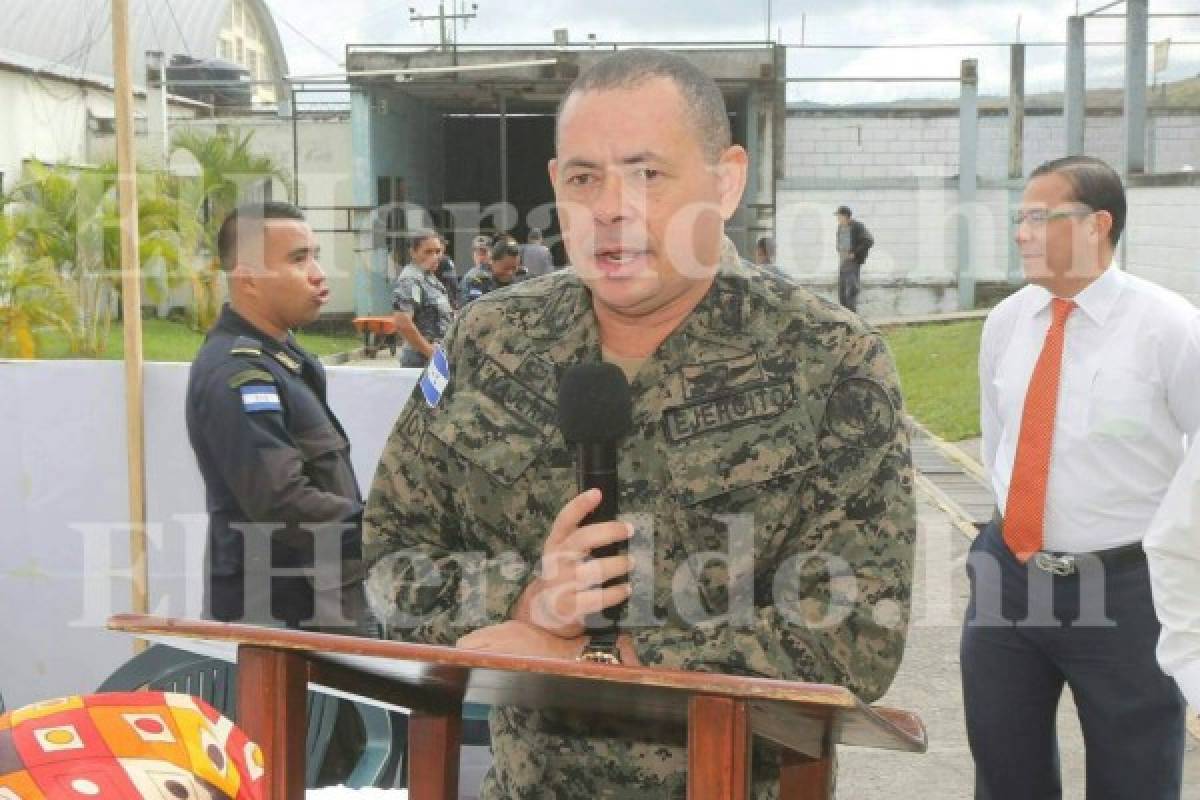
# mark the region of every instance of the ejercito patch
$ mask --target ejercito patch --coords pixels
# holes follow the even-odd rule
[[[726,429],[777,416],[793,405],[795,401],[795,390],[790,380],[783,380],[717,396],[712,396],[690,405],[668,409],[664,414],[665,433],[669,441],[677,443],[718,430]]]

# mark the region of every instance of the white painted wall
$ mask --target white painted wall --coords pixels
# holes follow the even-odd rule
[[[89,165],[114,156],[111,148],[105,153],[96,153],[88,127],[88,110],[96,117],[112,118],[115,112],[112,92],[45,75],[35,76],[0,68],[0,170],[4,177],[4,190],[11,189],[20,176],[23,162],[32,159],[54,164]],[[139,129],[144,128],[145,99],[135,95],[134,107]],[[171,106],[171,115],[192,116],[192,110]]]
[[[10,707],[71,692],[90,691],[133,653],[130,637],[105,631],[102,624],[110,614],[129,610],[128,535],[119,522],[128,518],[123,375],[121,362],[34,362],[0,362],[0,610],[0,691]],[[146,429],[148,516],[152,541],[150,557],[152,612],[180,616],[199,616],[202,599],[201,571],[206,525],[202,484],[186,436],[183,410],[188,365],[155,363],[146,365]],[[419,370],[336,367],[329,369],[329,401],[350,435],[356,472],[365,492],[390,429],[414,386]]]
[[[0,69],[0,107],[3,111],[4,122],[0,127],[0,170],[5,191],[11,189],[20,175],[23,159],[36,159],[52,163],[65,162],[76,164],[87,163],[87,97],[106,100],[111,108],[111,94],[106,99],[102,92],[46,77],[39,78]]]

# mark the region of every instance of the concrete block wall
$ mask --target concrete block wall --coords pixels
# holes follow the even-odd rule
[[[1200,230],[1200,183],[1190,186],[1166,187],[1134,187],[1127,192],[1129,208],[1125,239],[1125,266],[1128,271],[1178,292],[1200,306]]]
[[[776,219],[778,264],[804,283],[835,281],[837,272],[835,209],[842,204],[849,205],[872,233],[876,243],[862,272],[865,284],[902,282],[913,285],[932,285],[954,283],[957,272],[957,190],[939,181],[936,185],[902,188],[862,185],[846,189],[807,189],[792,181],[778,190]],[[972,259],[978,280],[1003,280],[1008,273],[1010,228],[1008,221],[1010,194],[1006,189],[979,190],[976,202],[968,212],[975,233]]]
[[[888,118],[863,116],[859,117],[789,117],[787,121],[786,144],[786,177],[797,179],[813,178],[910,177],[916,174],[932,177],[945,177],[957,173],[958,125],[955,118]]]
[[[848,115],[806,112],[787,117],[785,176],[789,179],[850,179],[880,177],[952,177],[959,172],[959,119],[942,114],[908,115],[859,114]],[[1147,154],[1153,172],[1173,172],[1188,166],[1200,169],[1200,113],[1174,113],[1153,116],[1147,130]],[[1027,115],[1025,124],[1023,166],[1025,174],[1066,150],[1062,115]],[[978,131],[979,177],[999,180],[1007,177],[1008,153],[1008,116],[981,116]],[[1122,162],[1123,137],[1121,116],[1114,114],[1094,114],[1088,118],[1085,134],[1086,151],[1118,167]]]
[[[1154,116],[1148,124],[1148,140],[1154,141],[1154,147],[1147,151],[1154,154],[1148,165],[1148,172],[1173,172],[1186,169],[1200,170],[1200,125],[1197,121],[1197,117],[1192,115]]]

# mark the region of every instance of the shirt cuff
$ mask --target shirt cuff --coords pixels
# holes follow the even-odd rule
[[[1200,659],[1186,664],[1174,671],[1173,676],[1178,686],[1193,709],[1200,709]]]

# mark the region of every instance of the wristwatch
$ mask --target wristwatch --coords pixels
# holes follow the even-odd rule
[[[622,664],[617,643],[618,634],[616,628],[601,633],[593,634],[585,645],[577,660],[584,662],[614,665]]]

